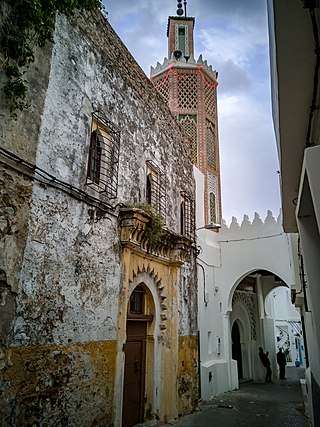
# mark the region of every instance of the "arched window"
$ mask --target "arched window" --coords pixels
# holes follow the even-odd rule
[[[216,169],[216,146],[215,129],[214,124],[207,120],[206,127],[206,139],[207,159],[207,166],[211,168]]]
[[[92,190],[101,193],[103,193],[111,199],[117,197],[118,177],[118,169],[120,146],[120,133],[111,122],[106,119],[99,111],[92,113],[92,118],[89,149],[86,185],[91,186]]]
[[[88,171],[87,175],[90,180],[95,183],[99,185],[101,169],[102,149],[103,138],[101,134],[96,130],[91,133],[89,154],[88,167]]]
[[[197,142],[197,116],[195,115],[184,115],[180,114],[179,117],[180,122],[182,125],[184,129],[190,138],[192,146],[192,162],[197,165],[198,152],[197,154],[198,149]]]
[[[211,192],[209,195],[209,206],[210,212],[209,210],[210,219],[210,223],[217,223],[216,206],[216,199],[214,193]]]

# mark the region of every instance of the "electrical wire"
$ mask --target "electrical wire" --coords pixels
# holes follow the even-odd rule
[[[115,212],[118,205],[114,207],[110,204],[88,194],[84,191],[76,187],[71,184],[61,180],[50,174],[44,170],[14,154],[0,147],[0,154],[5,158],[15,163],[18,167],[16,168],[1,159],[0,163],[15,170],[32,179],[43,184],[47,184],[55,187],[81,201],[83,201],[115,216],[119,216]],[[23,171],[20,166],[22,166],[26,169]]]

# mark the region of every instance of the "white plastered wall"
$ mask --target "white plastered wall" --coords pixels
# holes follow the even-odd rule
[[[295,261],[292,256],[292,247],[295,240],[283,232],[280,219],[275,220],[270,210],[263,222],[257,214],[251,223],[246,215],[241,224],[234,217],[229,227],[224,222],[218,233],[204,228],[204,209],[202,196],[204,189],[204,179],[200,171],[194,166],[194,171],[196,182],[196,214],[198,255],[198,293],[201,373],[201,397],[205,400],[218,393],[233,389],[238,387],[237,366],[236,361],[232,360],[231,345],[231,328],[234,321],[239,319],[240,323],[245,324],[247,320],[243,310],[239,311],[239,307],[232,307],[232,300],[235,289],[244,277],[259,270],[265,270],[277,276],[289,287],[297,285],[297,279]],[[265,297],[275,284],[267,283],[262,280],[261,289],[257,296],[257,307],[255,319],[256,331],[256,341],[246,336],[243,340],[243,362],[244,375],[260,381],[264,378],[264,371],[261,367],[258,357],[258,345],[269,345],[272,356],[275,351],[274,339],[269,342],[269,335],[274,329],[274,321],[266,316],[264,305]],[[219,386],[215,384],[214,379],[224,378]],[[218,352],[217,347],[218,337],[220,343]]]

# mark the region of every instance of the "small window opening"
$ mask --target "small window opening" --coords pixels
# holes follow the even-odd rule
[[[152,203],[152,189],[151,178],[151,174],[149,174],[147,175],[146,190],[146,202],[151,205]]]
[[[132,293],[130,300],[129,310],[130,314],[144,314],[144,299],[145,293],[143,289],[141,288],[136,288]]]

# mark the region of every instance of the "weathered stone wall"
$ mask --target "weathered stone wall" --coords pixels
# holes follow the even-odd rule
[[[13,335],[13,324],[16,314],[19,274],[21,263],[22,263],[27,233],[27,228],[29,213],[29,203],[32,187],[32,182],[9,168],[0,168],[0,393],[2,397],[0,401],[1,425],[6,425],[4,415],[9,408],[10,411],[11,400],[7,396],[3,396],[2,392],[8,391],[11,386],[1,375],[5,373],[7,364],[5,350],[12,341]]]
[[[40,49],[35,47],[35,61],[25,71],[23,78],[28,81],[27,101],[30,105],[28,109],[21,112],[17,112],[18,119],[14,120],[11,116],[8,102],[2,90],[2,87],[6,80],[5,74],[0,65],[0,83],[1,89],[0,104],[0,139],[1,147],[12,152],[27,161],[34,163],[36,158],[38,142],[43,110],[47,91],[51,60],[52,43],[48,43],[47,47]],[[5,60],[0,53],[0,64]]]
[[[32,422],[42,425],[110,425],[114,420],[115,383],[120,379],[116,363],[118,334],[119,304],[123,272],[131,266],[120,266],[122,250],[119,242],[118,205],[145,202],[146,160],[153,160],[163,171],[167,196],[166,227],[178,233],[180,190],[194,195],[190,148],[177,123],[142,71],[100,13],[86,13],[67,19],[63,16],[57,17],[53,48],[41,51],[39,65],[44,76],[50,71],[48,86],[30,76],[31,94],[39,94],[38,110],[33,107],[20,115],[13,125],[9,119],[3,139],[12,142],[4,147],[62,181],[63,186],[34,174],[41,182],[26,178],[19,172],[15,173],[10,164],[1,183],[5,195],[2,244],[6,254],[0,267],[2,271],[0,286],[6,296],[8,286],[14,286],[15,297],[7,297],[4,328],[1,337],[4,349],[1,363],[3,420],[2,425],[28,425]],[[96,194],[85,185],[92,115],[98,109],[121,131],[118,192],[118,198],[109,202],[105,196]],[[180,335],[194,335],[196,328],[196,280],[193,262],[188,261],[187,292],[195,303],[179,305]],[[99,197],[105,204],[114,205],[102,211],[84,195]],[[171,304],[177,308],[180,293],[175,292]],[[74,197],[74,188],[83,192],[81,199]],[[10,242],[20,229],[19,242]],[[1,112],[7,116],[6,106],[1,106]],[[13,256],[20,261],[10,265]],[[177,367],[178,354],[172,362]],[[181,319],[189,319],[184,327]],[[196,380],[190,387],[197,388]]]
[[[98,219],[91,208],[56,190],[35,184],[34,194],[28,238],[25,250],[23,266],[20,272],[20,284],[14,341],[14,345],[33,344],[79,342],[116,338],[117,298],[119,283],[119,244],[116,234],[116,218],[104,217]]]
[[[35,184],[27,241],[23,253],[23,264],[19,272],[19,283],[16,299],[16,308],[10,299],[6,298],[7,317],[12,321],[7,323],[4,333],[11,332],[5,339],[11,344],[4,351],[2,365],[2,402],[4,406],[3,425],[28,425],[30,418],[49,425],[81,425],[83,419],[88,426],[96,420],[98,425],[109,425],[112,420],[114,407],[113,402],[115,375],[117,302],[119,283],[119,244],[112,230],[117,230],[117,219],[111,217],[98,219],[94,209],[50,188]],[[7,257],[11,255],[7,246]]]
[[[181,314],[179,318],[179,336],[189,336],[197,335],[198,331],[197,318],[198,309],[197,292],[197,271],[196,260],[194,252],[187,257],[186,261],[180,270],[179,287],[179,313]]]
[[[178,400],[179,404],[178,406],[179,414],[184,414],[193,412],[197,409],[199,396],[198,387],[199,378],[198,373],[199,356],[198,353],[198,340],[196,336],[179,336],[179,355],[178,378]]]
[[[111,341],[93,341],[85,344],[78,343],[67,345],[22,346],[9,348],[5,354],[4,361],[8,367],[4,372],[3,378],[4,388],[0,409],[1,413],[1,425],[6,426],[12,425],[17,426],[44,425],[51,426],[78,426],[91,425],[108,426],[112,424],[112,417],[114,401],[113,395],[115,372],[116,343]]]
[[[12,339],[12,321],[15,315],[19,276],[27,237],[30,205],[33,183],[31,170],[29,175],[21,172],[17,164],[0,155],[0,299],[1,303],[0,320],[0,364],[2,364],[2,356],[1,349]],[[6,80],[5,74],[0,66],[0,83],[1,89],[0,104],[0,147],[18,156],[31,163],[35,163],[42,114],[48,84],[52,44],[48,44],[46,48],[36,50],[35,62],[26,71],[24,76],[29,83],[28,101],[30,105],[29,110],[18,114],[19,120],[12,119],[7,101],[2,90],[2,87]],[[4,57],[0,53],[0,64],[4,63]],[[0,19],[0,26],[2,26],[2,19]]]

